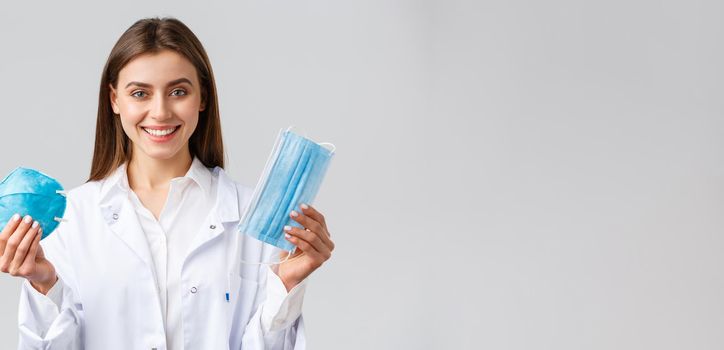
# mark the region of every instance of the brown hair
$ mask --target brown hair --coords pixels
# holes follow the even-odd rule
[[[224,155],[217,96],[214,76],[208,57],[201,43],[191,30],[179,20],[171,17],[160,18],[156,17],[138,20],[122,34],[112,49],[103,70],[100,85],[95,144],[91,170],[88,181],[101,180],[110,175],[118,166],[131,159],[131,142],[124,132],[121,122],[111,107],[109,83],[116,87],[120,70],[130,61],[141,54],[159,52],[165,49],[173,50],[185,57],[195,66],[201,86],[201,98],[206,107],[200,112],[198,125],[189,140],[189,148],[191,155],[196,157],[207,167],[224,167]]]

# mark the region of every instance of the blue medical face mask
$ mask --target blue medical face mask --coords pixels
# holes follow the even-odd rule
[[[45,238],[55,230],[64,215],[66,207],[66,197],[61,184],[56,180],[36,170],[21,167],[17,167],[0,182],[0,229],[4,228],[15,213],[22,215],[29,215],[38,222],[43,231],[41,239]]]
[[[251,201],[238,227],[239,231],[260,240],[290,252],[296,247],[284,237],[283,227],[287,225],[295,227],[303,227],[288,216],[293,209],[300,213],[299,205],[303,203],[312,204],[321,184],[331,159],[334,153],[334,146],[326,143],[317,143],[287,130],[281,131],[258,183]],[[331,145],[333,149],[329,150],[321,145]]]

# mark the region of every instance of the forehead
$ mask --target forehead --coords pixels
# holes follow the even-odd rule
[[[184,77],[188,78],[198,86],[196,70],[192,63],[185,57],[171,50],[164,50],[157,53],[148,53],[137,56],[125,65],[121,70],[118,77],[119,86],[125,86],[125,82],[134,81],[142,82],[151,84],[155,86],[164,86],[169,81]]]

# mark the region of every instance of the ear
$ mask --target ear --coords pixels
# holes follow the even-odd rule
[[[201,100],[200,107],[199,111],[201,112],[205,110],[206,108],[206,102],[207,98],[206,97],[206,93],[203,93],[202,96]]]
[[[118,115],[119,114],[119,109],[117,103],[117,93],[112,84],[109,83],[109,87],[110,91],[109,95],[111,106],[113,110],[114,113]]]

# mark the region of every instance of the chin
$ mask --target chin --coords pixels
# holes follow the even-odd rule
[[[167,160],[172,159],[176,156],[177,156],[180,150],[176,150],[172,151],[168,150],[154,150],[150,151],[144,151],[143,153],[149,157],[150,158],[157,160]]]

